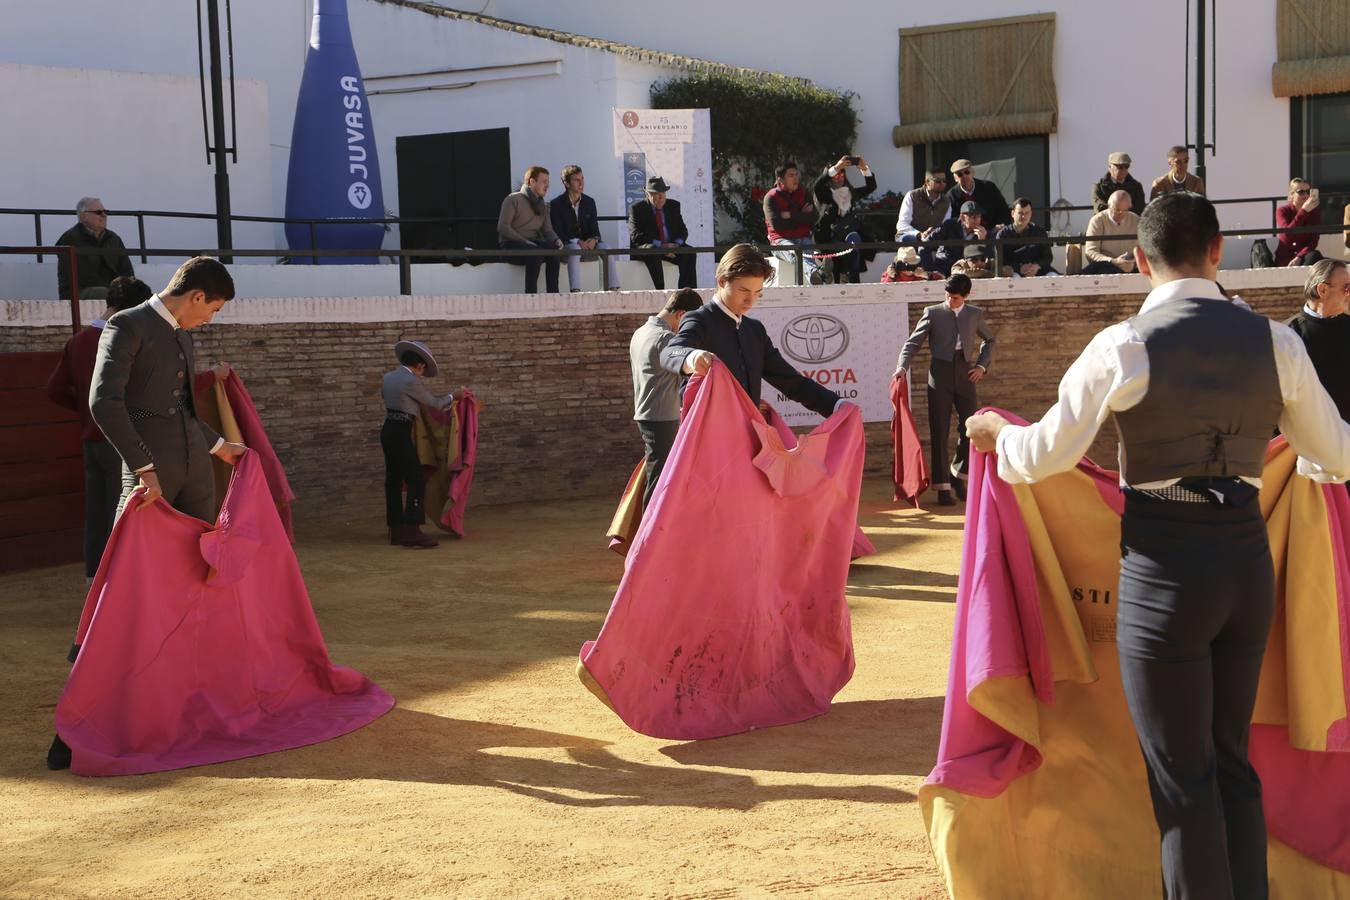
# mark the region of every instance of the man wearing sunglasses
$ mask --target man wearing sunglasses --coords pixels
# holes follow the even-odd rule
[[[1129,173],[1131,162],[1131,158],[1128,153],[1117,151],[1108,155],[1108,171],[1093,187],[1093,205],[1094,213],[1098,213],[1106,209],[1110,204],[1111,195],[1121,189],[1130,195],[1131,209],[1140,215],[1146,204],[1145,192],[1142,184]]]
[[[1011,223],[1011,211],[998,186],[991,182],[975,178],[973,174],[973,163],[967,159],[957,159],[950,168],[956,182],[948,193],[950,201],[947,217],[956,218],[964,204],[973,200],[983,211],[983,224],[990,228]]]
[[[107,297],[106,290],[114,278],[121,276],[134,276],[134,271],[122,239],[115,233],[107,229],[107,211],[100,199],[95,197],[83,197],[76,205],[78,223],[63,234],[56,242],[56,246],[70,246],[96,252],[80,252],[77,257],[78,283],[82,297],[92,288],[102,288],[92,293],[99,298]],[[67,253],[58,254],[58,293],[60,299],[71,299],[71,275]]]
[[[1319,194],[1306,179],[1296,177],[1289,182],[1288,203],[1278,206],[1275,212],[1276,228],[1314,227],[1322,224]],[[1311,265],[1323,258],[1317,248],[1321,235],[1311,232],[1285,232],[1277,235],[1277,244],[1274,256],[1275,266],[1298,266]]]

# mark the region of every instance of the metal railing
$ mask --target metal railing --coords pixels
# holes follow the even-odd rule
[[[309,251],[318,249],[318,228],[325,226],[366,225],[438,225],[449,226],[494,224],[498,219],[490,216],[404,217],[313,217],[256,216],[232,214],[228,217],[231,222],[286,225],[297,224],[306,226],[309,236]],[[135,220],[139,249],[146,245],[146,220],[160,218],[216,221],[216,214],[160,210],[108,210],[109,218],[131,218]],[[60,217],[68,221],[74,213],[69,209],[9,207],[0,209],[0,216],[30,217],[33,222],[33,246],[40,251],[44,243],[42,221],[43,217]],[[1217,206],[1241,204],[1269,204],[1271,224],[1275,223],[1275,209],[1287,200],[1287,196],[1261,196],[1255,197],[1218,199],[1211,201]],[[1053,215],[1093,211],[1092,205],[1038,206],[1036,215],[1047,228]],[[870,222],[898,218],[898,208],[859,208],[856,215]],[[318,263],[312,252],[293,249],[279,257],[307,257]],[[600,222],[626,222],[626,215],[598,216]],[[1328,206],[1343,202],[1349,198],[1328,194],[1323,198]],[[394,251],[381,250],[373,255],[393,257]],[[148,253],[140,251],[141,263],[148,263]],[[37,261],[42,262],[42,252],[36,252]],[[438,251],[430,255],[451,256]],[[499,255],[506,252],[492,250]],[[227,250],[224,255],[235,255]],[[893,233],[892,229],[880,233]]]
[[[383,256],[397,263],[400,295],[413,294],[413,261],[424,259],[476,262],[499,262],[530,257],[559,260],[560,265],[570,256],[592,257],[599,267],[601,288],[609,290],[607,258],[623,255],[638,260],[655,257],[713,254],[714,260],[733,245],[726,244],[712,246],[645,247],[584,250],[567,249],[509,250],[499,249],[337,250],[317,249],[281,252],[276,249],[132,248],[127,252],[140,255],[143,260],[152,257],[185,258],[196,255],[231,255],[235,257],[283,259],[305,257],[317,263],[320,259]],[[806,257],[846,250],[894,254],[900,247],[959,248],[975,245],[993,248],[994,273],[1002,272],[1009,246],[1044,243],[1053,246],[1083,244],[1090,240],[1133,241],[1137,235],[1126,234],[1090,237],[1084,234],[977,238],[900,243],[893,240],[806,245],[794,244],[760,246],[765,255],[790,253],[797,284],[802,284]],[[1248,238],[1287,234],[1341,234],[1348,229],[1343,223],[1282,228],[1245,228],[1220,231],[1224,237]],[[0,247],[0,253],[69,253],[73,279],[77,274],[76,255],[112,256],[123,252],[104,248],[32,246],[28,247]]]

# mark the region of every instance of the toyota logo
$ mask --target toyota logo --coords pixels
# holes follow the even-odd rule
[[[849,343],[849,332],[842,321],[830,315],[814,313],[799,316],[789,321],[782,331],[780,341],[784,351],[791,357],[801,363],[822,363],[836,359],[844,353]]]

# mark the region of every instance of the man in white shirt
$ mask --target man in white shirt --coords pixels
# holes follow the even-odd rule
[[[1068,370],[1060,385],[1058,402],[1035,424],[1018,427],[991,411],[970,418],[966,429],[977,451],[998,451],[998,476],[1011,483],[1030,483],[1074,467],[1110,415],[1121,433],[1121,479],[1125,491],[1117,643],[1124,690],[1143,753],[1160,837],[1165,893],[1169,898],[1266,897],[1266,838],[1259,779],[1247,760],[1248,733],[1274,604],[1274,572],[1258,496],[1265,449],[1276,425],[1300,454],[1299,472],[1328,482],[1350,478],[1350,426],[1341,421],[1296,333],[1223,296],[1215,281],[1224,245],[1213,205],[1201,195],[1177,191],[1155,199],[1141,216],[1135,261],[1154,286],[1137,316],[1101,331]]]

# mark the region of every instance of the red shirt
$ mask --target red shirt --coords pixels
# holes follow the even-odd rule
[[[47,396],[56,404],[77,411],[81,425],[81,438],[85,441],[102,441],[106,438],[91,416],[89,409],[89,392],[102,330],[101,326],[88,325],[75,334],[65,345],[59,363],[48,379]]]
[[[1277,245],[1274,259],[1276,266],[1284,266],[1297,256],[1301,257],[1311,250],[1316,249],[1321,237],[1318,233],[1284,233],[1277,236]],[[1320,206],[1307,213],[1290,203],[1277,207],[1275,214],[1277,228],[1290,228],[1304,226],[1316,226],[1321,224],[1321,210]]]

